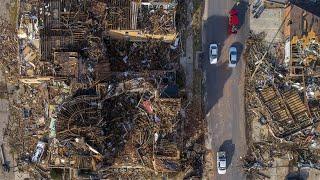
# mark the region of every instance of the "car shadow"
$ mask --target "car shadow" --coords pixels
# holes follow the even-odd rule
[[[231,139],[229,140],[225,140],[221,146],[219,147],[219,151],[225,151],[226,153],[226,168],[228,168],[230,164],[231,164],[235,149],[235,143],[234,145]]]
[[[234,42],[234,44],[233,42],[231,46],[234,47],[236,47],[237,51],[237,64],[238,64],[244,49],[244,45],[242,43],[238,42]]]
[[[207,69],[206,76],[206,96],[205,100],[206,106],[205,105],[206,114],[210,112],[211,108],[215,106],[214,105],[218,103],[219,99],[223,96],[223,91],[225,84],[230,77],[232,73],[233,68],[229,68],[228,65],[228,61],[225,61],[225,62],[217,64],[218,65],[211,65],[214,67],[206,68],[210,70],[208,71]]]

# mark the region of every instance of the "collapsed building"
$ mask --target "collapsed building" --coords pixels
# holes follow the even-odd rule
[[[320,38],[315,34],[316,33],[312,31],[306,36],[304,36],[300,38],[297,36],[293,36],[290,45],[290,52],[291,56],[290,61],[290,75],[296,77],[309,76],[318,77],[320,74],[320,65],[318,61],[318,50]]]
[[[108,1],[45,0],[39,1],[21,2],[21,10],[18,35],[20,51],[20,76],[17,80],[18,84],[14,88],[15,93],[11,101],[14,119],[9,128],[11,137],[10,142],[19,160],[17,165],[37,178],[48,178],[63,170],[63,177],[87,176],[101,178],[120,177],[154,177],[160,173],[174,174],[181,171],[181,119],[182,100],[177,78],[179,50],[170,44],[178,37],[175,25],[175,9],[177,1],[138,1],[134,0]]]
[[[113,37],[122,39],[124,38],[128,38],[133,41],[142,41],[149,38],[157,39],[161,39],[166,42],[172,41],[176,38],[177,32],[176,30],[175,15],[177,3],[176,1],[133,1],[128,0],[124,1],[112,1],[105,3],[100,3],[98,7],[106,7],[106,11],[99,14],[103,17],[105,17],[105,25],[108,30],[108,34]]]
[[[247,49],[246,54],[248,61],[246,72],[247,80],[246,108],[247,118],[252,135],[248,154],[244,159],[244,165],[245,169],[256,177],[265,178],[269,178],[272,173],[272,168],[276,168],[280,164],[286,164],[282,167],[290,167],[287,172],[291,174],[295,166],[297,169],[304,168],[312,168],[319,169],[319,127],[320,115],[319,76],[320,50],[319,17],[306,9],[299,7],[292,3],[286,7],[283,27],[285,42],[283,46],[276,46],[272,44],[267,44],[264,40],[264,34],[251,34],[247,42]],[[283,51],[284,56],[279,56],[278,51]]]

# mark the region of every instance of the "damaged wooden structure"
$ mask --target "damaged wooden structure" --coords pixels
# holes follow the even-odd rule
[[[100,14],[103,18],[103,23],[107,29],[107,33],[112,37],[118,39],[129,39],[132,41],[144,41],[148,39],[154,39],[161,40],[165,42],[173,42],[177,35],[176,31],[175,20],[176,7],[178,3],[174,0],[166,1],[165,0],[159,1],[142,1],[126,0],[122,1],[112,0],[103,4],[106,10]]]
[[[32,31],[27,28],[21,28],[22,34],[19,41],[22,52],[21,58],[23,71],[17,81],[17,90],[16,99],[12,99],[14,119],[10,131],[12,138],[11,143],[20,159],[18,166],[30,172],[34,178],[51,178],[53,171],[63,170],[63,178],[95,177],[104,179],[111,178],[150,178],[162,174],[177,174],[182,170],[181,159],[182,145],[181,139],[182,117],[181,113],[182,101],[180,90],[177,84],[177,74],[180,49],[170,47],[170,43],[176,38],[175,11],[176,1],[156,1],[114,0],[108,1],[44,0],[30,4],[22,1],[21,7],[32,6],[37,13],[31,14],[27,11],[20,12],[32,21],[21,21],[21,27],[36,27],[37,31]],[[26,42],[35,40],[40,43],[38,47]],[[120,38],[112,33],[123,34]],[[19,138],[23,141],[14,141]],[[131,32],[139,34],[134,36]]]
[[[318,40],[319,36],[310,31],[307,35],[302,37],[294,36],[290,39],[288,47],[285,47],[285,51],[289,50],[289,61],[283,62],[274,52],[278,51],[277,47],[270,46],[264,40],[265,34],[251,34],[247,42],[247,48],[246,53],[247,61],[246,74],[247,78],[246,87],[246,113],[248,126],[252,133],[250,140],[248,154],[243,158],[244,162],[243,166],[248,173],[256,178],[269,177],[263,173],[271,173],[277,162],[286,162],[290,168],[295,167],[311,167],[317,169],[320,167],[317,159],[320,146],[319,145],[320,141],[318,137],[320,130],[320,100],[319,96],[320,82],[317,67],[320,61]]]
[[[304,36],[300,38],[297,36],[293,36],[292,38],[290,48],[291,46],[290,54],[291,52],[290,65],[290,76],[308,76],[319,77],[320,75],[320,65],[319,61],[320,55],[320,39],[316,34],[315,32],[311,31],[311,32]]]
[[[259,92],[261,99],[271,115],[272,119],[271,127],[274,131],[275,135],[279,137],[284,138],[295,133],[304,129],[310,126],[314,123],[311,118],[311,116],[306,106],[303,102],[297,91],[293,90],[288,91],[281,94],[278,89],[273,86],[265,88]]]
[[[295,57],[298,57],[302,61],[301,56],[293,56],[291,62],[286,69],[283,65],[274,62],[275,56],[270,52],[266,52],[266,54],[259,53],[267,50],[267,45],[263,45],[262,34],[258,35],[251,34],[253,39],[248,41],[248,57],[250,58],[252,67],[249,72],[252,74],[255,73],[253,77],[251,74],[252,85],[256,88],[257,97],[261,100],[262,105],[267,109],[266,113],[270,114],[270,125],[274,131],[274,133],[277,137],[284,138],[292,135],[314,125],[319,122],[318,113],[320,108],[315,102],[319,100],[318,96],[316,94],[318,87],[317,83],[319,79],[316,73],[307,74],[309,66],[303,66],[300,62],[301,71],[297,72],[297,65],[294,67]],[[315,50],[311,55],[316,63],[318,63],[320,59],[314,57]],[[259,63],[259,67],[255,65]]]

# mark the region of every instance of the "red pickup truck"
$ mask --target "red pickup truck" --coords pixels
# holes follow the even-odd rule
[[[238,29],[239,24],[238,11],[239,10],[233,9],[231,11],[230,9],[229,16],[229,23],[228,32],[231,34],[236,34]]]

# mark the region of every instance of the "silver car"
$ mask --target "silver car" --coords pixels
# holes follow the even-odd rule
[[[218,45],[216,44],[210,44],[209,49],[209,54],[210,64],[217,64],[218,52]]]
[[[237,51],[236,47],[230,47],[229,52],[229,62],[228,67],[231,67],[232,68],[236,67],[237,59]]]

